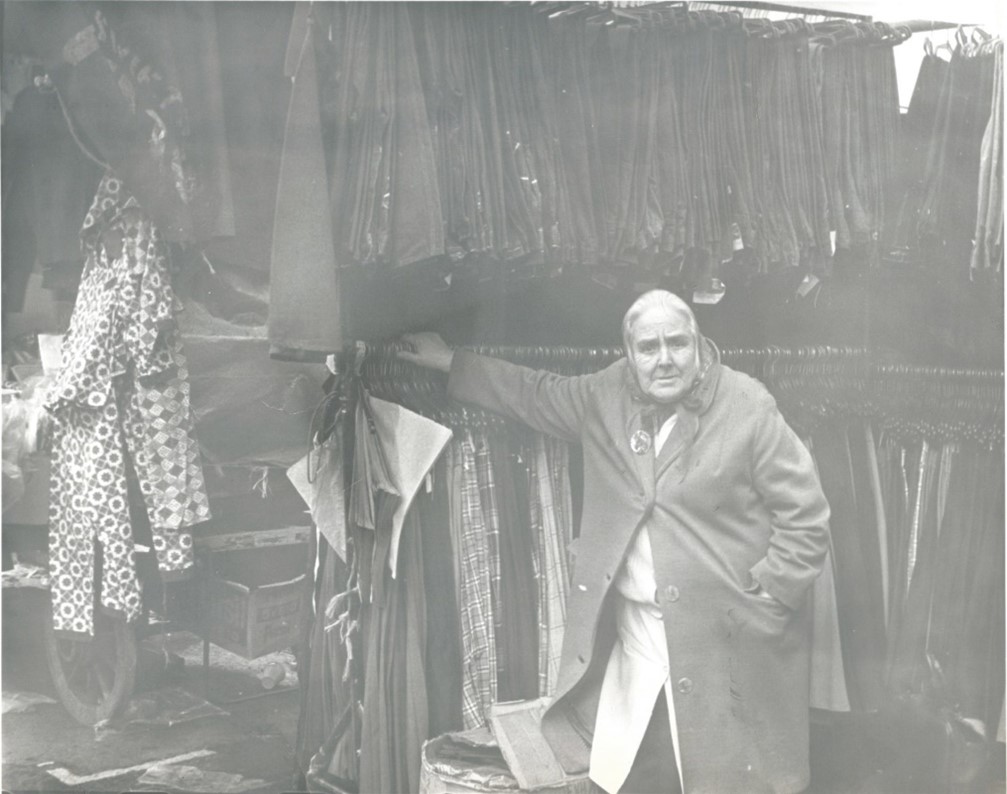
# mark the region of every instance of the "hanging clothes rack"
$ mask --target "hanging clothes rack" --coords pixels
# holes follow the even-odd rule
[[[1002,370],[925,366],[896,362],[892,353],[865,348],[821,345],[786,348],[774,346],[726,349],[721,352],[722,362],[762,380],[780,402],[782,411],[804,428],[829,419],[860,418],[878,421],[881,430],[904,437],[970,441],[988,448],[1003,443],[1004,374]],[[358,365],[355,372],[361,384],[376,397],[403,404],[408,408],[450,426],[501,429],[511,426],[498,416],[449,401],[445,394],[446,378],[442,373],[421,369],[396,357],[406,343],[394,341],[374,343],[358,342],[354,352]],[[476,345],[464,349],[531,367],[573,376],[598,371],[624,355],[622,347],[604,347]]]
[[[872,16],[845,11],[817,9],[785,5],[768,2],[759,2],[755,0],[709,0],[709,2],[697,5],[711,5],[726,8],[736,8],[748,10],[771,11],[811,16],[837,18],[870,22]]]

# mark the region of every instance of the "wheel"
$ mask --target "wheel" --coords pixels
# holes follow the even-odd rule
[[[58,637],[52,627],[51,619],[47,620],[46,639],[47,659],[54,685],[65,708],[81,724],[92,725],[110,718],[129,698],[133,692],[137,673],[137,640],[134,629],[121,617],[111,616],[96,609],[94,624],[94,636],[90,638],[72,639]]]

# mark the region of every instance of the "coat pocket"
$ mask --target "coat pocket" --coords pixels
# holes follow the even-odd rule
[[[746,591],[742,591],[736,604],[728,608],[728,615],[735,624],[737,631],[744,635],[752,635],[770,638],[782,638],[791,624],[796,613],[782,602]]]

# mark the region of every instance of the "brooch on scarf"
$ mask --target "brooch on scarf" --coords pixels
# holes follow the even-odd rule
[[[638,430],[630,437],[630,446],[633,452],[639,455],[647,454],[651,447],[651,437],[645,430]]]

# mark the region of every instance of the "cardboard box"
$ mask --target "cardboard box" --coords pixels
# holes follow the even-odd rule
[[[247,659],[253,659],[266,654],[296,646],[300,640],[306,599],[306,573],[290,580],[254,586],[212,576],[208,579],[208,618],[207,637],[212,642]]]
[[[212,642],[247,659],[253,659],[269,653],[297,646],[303,636],[302,631],[308,618],[308,600],[311,596],[309,544],[300,540],[307,537],[310,528],[295,527],[284,529],[242,533],[197,539],[197,548],[214,551],[208,555],[204,584],[205,636]]]

